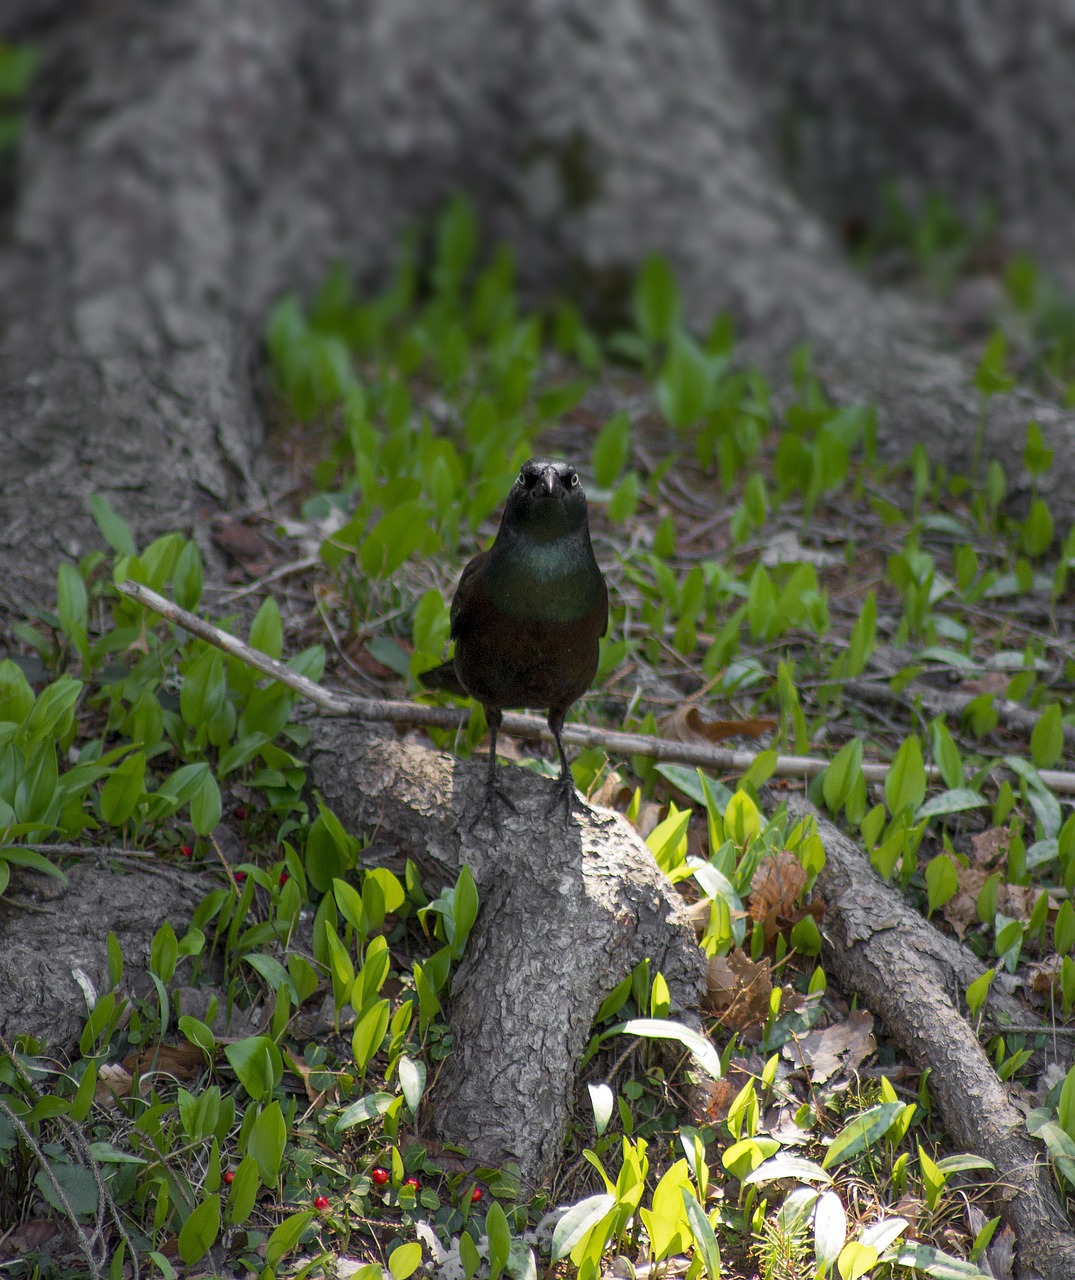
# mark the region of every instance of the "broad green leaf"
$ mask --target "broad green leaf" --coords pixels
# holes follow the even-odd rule
[[[178,1250],[184,1262],[189,1266],[200,1260],[215,1244],[219,1234],[221,1218],[220,1198],[216,1195],[210,1195],[193,1210],[180,1230],[178,1238]]]
[[[720,1079],[722,1073],[719,1055],[711,1042],[699,1033],[681,1024],[670,1021],[651,1019],[631,1019],[613,1028],[603,1034],[603,1039],[615,1034],[625,1034],[657,1039],[667,1039],[679,1042],[691,1051],[697,1064],[714,1079]]]
[[[287,1128],[279,1102],[274,1100],[263,1109],[252,1126],[248,1140],[248,1152],[256,1159],[260,1180],[267,1186],[275,1185],[279,1176],[287,1135]]]
[[[417,1270],[422,1260],[422,1244],[417,1241],[412,1241],[396,1247],[388,1257],[388,1268],[394,1280],[407,1280]]]
[[[897,1102],[879,1104],[861,1113],[843,1127],[834,1139],[825,1156],[821,1166],[826,1170],[855,1156],[883,1137],[904,1112],[904,1104]]]
[[[580,1241],[616,1207],[616,1197],[610,1194],[601,1194],[586,1198],[572,1206],[559,1218],[553,1231],[550,1252],[552,1262],[558,1262],[569,1254]]]
[[[266,1244],[265,1260],[269,1267],[273,1269],[283,1257],[297,1246],[303,1234],[314,1216],[313,1211],[305,1210],[288,1216],[273,1230]],[[410,1247],[417,1248],[420,1260],[421,1246],[417,1244]],[[395,1280],[405,1280],[405,1277],[397,1275]]]
[[[926,778],[920,742],[916,734],[911,734],[901,745],[885,779],[885,797],[890,813],[894,815],[907,806],[915,810],[922,804],[926,788]]]

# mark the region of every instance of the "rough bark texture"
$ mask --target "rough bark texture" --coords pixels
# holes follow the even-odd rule
[[[763,116],[768,149],[806,201],[832,223],[875,216],[883,183],[896,179],[912,199],[932,189],[943,191],[970,218],[983,198],[993,202],[1005,218],[1006,236],[1069,276],[1075,260],[1068,195],[1075,186],[1075,138],[1069,124],[1075,114],[1075,79],[1071,75],[1075,36],[1075,10],[1067,0],[1044,0],[1032,6],[976,0],[910,0],[898,6],[848,4],[845,0],[823,0],[805,7],[792,0],[753,0],[716,7],[741,71]]]
[[[149,986],[145,979],[153,936],[167,918],[179,936],[207,887],[197,873],[171,869],[161,875],[122,863],[108,870],[108,850],[102,850],[98,861],[81,860],[68,868],[66,885],[49,876],[16,871],[0,903],[0,1032],[10,1040],[17,1034],[29,1033],[60,1054],[79,1040],[88,1012],[86,989],[73,976],[80,970],[99,997],[110,989],[106,943],[108,933],[114,931],[125,958],[125,987],[141,993]]]
[[[833,395],[879,401],[883,435],[901,453],[917,438],[955,465],[966,466],[979,405],[964,358],[946,350],[928,315],[904,297],[877,294],[849,268],[823,226],[799,202],[768,159],[775,111],[758,109],[773,78],[769,64],[746,56],[751,40],[727,40],[732,5],[612,0],[598,14],[579,0],[445,6],[422,0],[323,0],[299,7],[284,0],[188,0],[167,6],[100,0],[85,6],[14,4],[7,14],[11,35],[36,35],[46,54],[24,143],[9,233],[0,247],[0,436],[6,443],[0,482],[0,569],[35,576],[96,541],[83,512],[88,491],[108,492],[142,531],[185,525],[238,489],[254,493],[261,428],[253,389],[257,342],[268,304],[286,288],[308,289],[338,257],[367,280],[382,275],[402,224],[433,212],[455,188],[473,195],[488,232],[514,242],[525,278],[543,291],[564,283],[621,302],[628,273],[647,250],[666,251],[680,271],[695,320],[729,307],[739,319],[746,353],[782,379],[788,348],[807,338]],[[838,29],[850,55],[833,50],[824,65],[854,68],[833,101],[857,103],[867,82],[895,115],[925,68],[961,108],[925,166],[989,167],[1010,191],[1025,129],[1037,155],[1057,118],[1068,121],[1069,83],[1051,113],[1029,72],[1001,77],[983,94],[973,73],[1010,34],[1013,51],[1065,46],[1071,17],[1057,0],[1017,38],[1018,14],[991,22],[982,5],[961,8],[959,21],[932,20],[922,42],[909,21],[897,46],[887,26],[902,16],[818,23],[820,43]],[[1036,415],[1057,452],[1053,496],[1063,505],[1075,491],[1073,416],[1020,391],[993,405],[988,442],[1015,478],[1025,420]],[[1025,208],[1056,214],[1067,235],[1068,143],[1026,188]],[[764,37],[790,69],[808,27],[795,6],[762,6]],[[844,187],[873,178],[853,126],[832,132],[832,166]],[[1007,166],[983,158],[982,135],[1004,137]],[[984,121],[960,150],[963,120]],[[895,46],[902,59],[871,71]],[[971,71],[944,78],[948,61]],[[815,98],[834,86],[820,73]],[[1049,175],[1061,195],[1042,197]]]
[[[826,906],[823,930],[825,964],[843,989],[859,993],[867,1007],[880,1016],[898,1047],[922,1068],[931,1067],[930,1086],[946,1128],[958,1148],[984,1156],[995,1164],[998,1207],[1017,1235],[1019,1276],[1066,1280],[1075,1274],[1075,1242],[1067,1215],[1053,1187],[1043,1148],[1029,1137],[1026,1127],[957,1004],[969,978],[977,976],[981,968],[956,944],[942,937],[905,903],[901,895],[877,877],[861,850],[799,797],[791,797],[788,809],[797,817],[809,812],[817,818],[828,861],[816,884]]]
[[[499,836],[485,819],[469,829],[482,797],[485,767],[393,738],[375,736],[350,722],[317,721],[311,752],[311,779],[349,830],[372,833],[381,856],[417,858],[432,880],[453,880],[464,862],[472,868],[482,908],[453,984],[449,1019],[454,1049],[434,1085],[429,1113],[440,1138],[461,1145],[483,1163],[517,1159],[525,1178],[539,1183],[553,1172],[561,1155],[573,1097],[576,1067],[601,1000],[641,960],[648,957],[667,979],[675,1010],[691,1022],[704,988],[705,963],[682,903],[633,829],[619,816],[603,810],[582,810],[566,829],[560,807],[548,816],[551,783],[519,768],[509,770],[506,782],[519,813],[503,813]]]

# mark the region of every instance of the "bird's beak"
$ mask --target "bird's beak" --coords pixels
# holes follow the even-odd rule
[[[547,467],[542,474],[542,483],[547,495],[552,496],[559,477],[554,467]]]

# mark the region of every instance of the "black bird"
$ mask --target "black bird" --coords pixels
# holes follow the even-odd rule
[[[553,804],[563,801],[569,822],[575,792],[561,736],[567,709],[587,690],[597,670],[600,640],[608,626],[608,592],[590,542],[586,499],[576,469],[566,462],[547,459],[527,460],[509,494],[498,532],[492,546],[466,564],[451,606],[450,633],[455,642],[454,658],[418,677],[426,686],[472,697],[482,703],[491,734],[484,810],[498,797],[515,810],[497,778],[496,741],[503,710],[510,708],[544,708],[558,749],[561,771]]]

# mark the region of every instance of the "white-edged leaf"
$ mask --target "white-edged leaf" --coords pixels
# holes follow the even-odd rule
[[[616,1197],[606,1193],[589,1197],[570,1207],[559,1219],[553,1233],[551,1245],[551,1258],[554,1263],[567,1256],[579,1241],[612,1210],[616,1203]]]
[[[986,806],[990,802],[978,792],[968,788],[955,788],[944,792],[926,801],[915,813],[915,821],[942,814],[948,814]]]
[[[595,1120],[596,1131],[599,1136],[603,1135],[611,1117],[614,1105],[614,1094],[608,1085],[604,1083],[588,1086],[588,1091]]]
[[[400,1058],[397,1070],[404,1098],[412,1114],[416,1115],[426,1086],[427,1070],[425,1063],[405,1055]]]
[[[336,1131],[341,1131],[359,1124],[364,1123],[383,1115],[395,1100],[393,1095],[381,1091],[366,1095],[351,1105],[338,1117],[335,1127]]]
[[[893,1217],[884,1219],[865,1228],[859,1235],[859,1242],[872,1247],[882,1252],[895,1242],[908,1226],[907,1220],[900,1217]]]
[[[759,1184],[785,1178],[795,1178],[805,1182],[820,1181],[831,1184],[832,1178],[819,1164],[797,1156],[781,1153],[765,1161],[743,1179],[743,1184]]]
[[[711,1042],[699,1033],[679,1023],[658,1019],[632,1019],[613,1028],[604,1034],[603,1039],[614,1034],[630,1034],[645,1038],[675,1040],[690,1050],[697,1064],[715,1080],[719,1080],[722,1074],[719,1055]]]
[[[836,1261],[845,1243],[847,1234],[847,1221],[844,1207],[838,1195],[830,1190],[819,1195],[814,1214],[814,1244],[816,1259],[819,1265],[829,1267]]]

